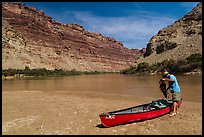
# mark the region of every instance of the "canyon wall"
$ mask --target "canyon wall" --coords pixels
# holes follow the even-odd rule
[[[145,50],[133,49],[129,49],[123,46],[122,42],[118,41],[113,38],[104,36],[98,33],[94,33],[86,31],[81,25],[77,24],[64,24],[53,20],[52,17],[45,15],[44,12],[33,7],[29,7],[22,3],[17,3],[15,2],[11,3],[7,2],[2,4],[2,65],[3,69],[13,68],[16,69],[23,69],[27,66],[32,69],[35,68],[58,69],[71,70],[75,69],[81,71],[119,71],[130,67],[135,65],[135,63],[139,57],[143,56]]]

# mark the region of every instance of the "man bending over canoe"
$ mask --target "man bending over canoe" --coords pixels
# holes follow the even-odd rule
[[[164,69],[163,72],[163,76],[162,80],[164,81],[168,81],[168,86],[167,90],[169,89],[172,94],[173,106],[173,113],[170,114],[170,116],[175,116],[178,112],[177,113],[178,105],[178,101],[181,101],[181,93],[179,85],[177,80],[175,76],[171,74],[169,74],[167,70]]]

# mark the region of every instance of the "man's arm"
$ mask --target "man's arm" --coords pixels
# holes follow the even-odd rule
[[[170,81],[174,82],[174,79],[166,78],[161,79],[164,81]],[[168,89],[167,87],[166,91],[169,90],[170,87],[168,85]]]
[[[172,79],[168,78],[164,78],[161,80],[166,81],[175,81]]]

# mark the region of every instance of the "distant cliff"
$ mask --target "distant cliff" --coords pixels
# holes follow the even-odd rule
[[[139,59],[137,63],[145,62],[150,64],[158,62],[162,62],[163,60],[167,60],[171,59],[176,61],[185,59],[192,54],[198,53],[202,54],[202,2],[201,2],[186,15],[171,25],[166,27],[159,31],[156,35],[151,38],[147,45],[145,55],[144,53],[144,58]]]
[[[110,37],[107,37],[97,33],[92,33],[87,31],[81,26],[77,24],[63,24],[59,22],[52,20],[52,17],[46,16],[42,10],[38,11],[36,8],[27,6],[22,3],[9,3],[7,2],[2,4],[2,65],[3,69],[13,68],[16,69],[23,69],[27,66],[32,69],[33,68],[59,69],[70,70],[75,69],[81,71],[118,71],[129,67],[134,65],[138,58],[144,54],[144,50],[134,49],[129,49],[124,47],[122,43]]]

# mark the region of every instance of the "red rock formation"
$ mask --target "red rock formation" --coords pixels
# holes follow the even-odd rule
[[[32,7],[28,7],[21,3],[3,3],[2,10],[2,21],[3,35],[2,39],[3,47],[2,54],[3,52],[3,57],[2,61],[3,65],[3,69],[8,68],[25,68],[25,66],[29,66],[31,68],[63,69],[68,70],[74,69],[82,71],[118,71],[133,66],[136,61],[143,53],[138,49],[132,50],[124,47],[122,43],[118,41],[113,38],[107,37],[97,33],[91,33],[87,31],[81,26],[77,24],[63,24],[56,21],[53,21],[51,17],[45,15],[42,10],[38,11],[38,10]],[[15,49],[10,50],[11,46]],[[19,44],[15,44],[16,41]],[[10,35],[11,32],[13,36]],[[16,61],[14,64],[14,60]]]

